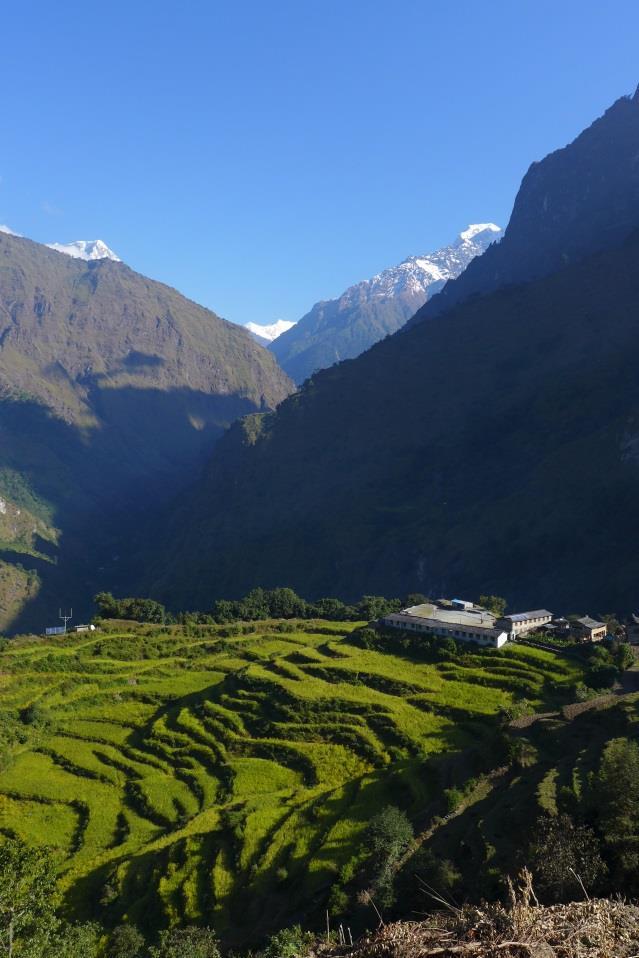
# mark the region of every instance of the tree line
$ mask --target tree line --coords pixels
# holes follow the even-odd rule
[[[242,621],[254,621],[272,619],[326,619],[336,621],[370,621],[412,605],[416,605],[427,601],[426,597],[417,593],[410,594],[402,598],[390,598],[365,594],[356,603],[348,604],[335,597],[324,597],[310,602],[301,597],[291,588],[282,587],[273,589],[255,588],[239,600],[218,599],[213,603],[211,609],[205,612],[181,612],[173,615],[160,603],[153,599],[137,597],[116,598],[109,592],[98,593],[93,599],[101,617],[108,618],[128,619],[140,622],[162,624],[224,624]]]

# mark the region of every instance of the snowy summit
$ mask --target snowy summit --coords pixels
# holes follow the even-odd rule
[[[466,267],[471,260],[484,252],[491,243],[501,239],[503,232],[500,227],[492,223],[470,224],[460,233],[453,243],[432,253],[409,257],[397,266],[385,270],[372,278],[351,288],[343,296],[359,300],[395,297],[402,294],[417,297],[430,298],[442,288],[448,280],[456,278]]]
[[[260,342],[272,342],[295,325],[295,323],[281,319],[270,325],[262,325],[252,322],[245,324],[245,328]]]
[[[501,228],[495,224],[491,223],[485,223],[483,224],[473,224],[459,234],[459,237],[462,241],[467,242],[471,241],[481,233],[501,233],[503,232]]]
[[[68,244],[52,243],[46,245],[50,248],[58,252],[88,261],[104,259],[109,259],[117,262],[121,262],[120,258],[100,239],[91,241],[81,240],[75,241]]]

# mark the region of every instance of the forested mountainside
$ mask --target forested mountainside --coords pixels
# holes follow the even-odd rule
[[[410,322],[418,322],[439,314],[477,293],[484,294],[511,283],[518,283],[546,275],[585,256],[619,243],[639,222],[639,88],[633,97],[622,97],[569,145],[552,153],[540,162],[534,162],[524,177],[503,240],[471,263],[460,277],[448,283],[442,292],[423,307]]]
[[[155,593],[178,606],[204,607],[217,595],[237,595],[256,585],[289,584],[308,596],[373,592],[475,593],[492,588],[518,604],[635,607],[639,524],[639,381],[638,377],[639,235],[635,232],[621,243],[536,280],[470,299],[447,312],[445,323],[416,323],[354,360],[317,374],[273,415],[252,418],[230,429],[203,481],[171,519],[164,552],[171,560],[150,567]],[[571,220],[579,239],[564,229],[565,248],[584,249],[584,224],[597,221],[597,245],[605,235],[618,239],[619,203],[608,206],[610,225],[606,224],[599,191],[588,189],[592,169],[586,148],[592,132],[564,152],[562,165],[575,156],[572,178],[565,174],[580,211]],[[627,185],[627,227],[635,199],[635,180],[627,175],[629,130],[638,131],[639,101],[622,100],[599,122],[607,127],[608,175]],[[530,208],[529,195],[542,187],[527,174],[515,209]],[[603,167],[597,135],[591,163]],[[477,262],[502,249],[506,238]],[[530,247],[543,228],[531,229]],[[552,229],[557,230],[558,218],[548,213]]]
[[[292,384],[268,352],[253,342],[248,332],[225,321],[165,286],[137,274],[123,264],[106,259],[89,262],[72,258],[20,237],[0,234],[0,627],[8,627],[27,600],[40,591],[43,602],[51,599],[54,615],[60,602],[80,602],[76,586],[81,583],[86,602],[97,567],[108,579],[110,563],[114,571],[143,510],[175,494],[188,482],[225,428],[238,416],[275,407],[292,389]]]
[[[471,261],[502,236],[502,230],[493,223],[471,224],[453,243],[434,252],[409,257],[397,266],[386,269],[372,278],[351,286],[338,298],[318,302],[300,321],[274,340],[270,347],[282,367],[296,382],[301,383],[314,372],[342,360],[356,357],[385,336],[399,330],[419,307],[444,287],[448,280],[459,275]]]

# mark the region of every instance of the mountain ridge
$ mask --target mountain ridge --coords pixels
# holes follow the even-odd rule
[[[492,223],[470,225],[450,244],[431,253],[407,257],[399,264],[349,287],[338,298],[319,301],[294,327],[277,338],[270,347],[283,368],[299,383],[317,370],[344,359],[354,358],[381,338],[398,330],[428,298],[436,294],[450,278],[459,274],[475,256],[481,255],[490,244],[502,236],[501,228]]]
[[[417,323],[437,316],[473,295],[482,295],[508,284],[522,282],[542,276],[623,240],[639,222],[639,168],[635,160],[639,152],[639,94],[618,98],[606,111],[569,143],[531,164],[522,181],[502,241],[468,266],[462,275],[448,283],[442,291],[419,310],[410,322]],[[609,149],[612,141],[616,150]]]
[[[520,265],[527,278],[535,263],[555,264],[555,271],[465,295],[434,298],[421,315],[443,315],[440,301],[449,302],[443,322],[413,322],[355,359],[319,372],[273,414],[250,418],[231,427],[202,483],[194,489],[191,513],[180,513],[171,529],[176,562],[155,572],[152,585],[159,596],[195,607],[214,593],[232,598],[254,587],[288,584],[310,598],[333,591],[343,598],[374,592],[445,594],[496,592],[517,605],[635,607],[634,577],[639,574],[638,439],[639,407],[637,313],[639,302],[639,168],[631,159],[639,153],[639,103],[622,99],[561,154],[558,179],[556,153],[525,176],[515,203],[516,217],[537,210],[538,220],[530,228],[529,259]],[[513,252],[512,236],[525,245],[511,221],[504,240],[473,261],[452,289]],[[542,196],[551,195],[568,231],[560,242],[549,228]],[[532,240],[547,230],[547,248],[538,250]],[[210,511],[210,502],[225,502],[222,516]],[[603,234],[616,240],[600,250],[603,223]]]
[[[178,493],[205,461],[224,429],[240,415],[274,407],[294,388],[268,351],[254,343],[249,333],[180,295],[176,290],[139,275],[124,264],[107,259],[88,261],[63,255],[33,241],[1,233],[0,242],[0,492],[4,500],[20,508],[16,495],[50,518],[27,542],[19,531],[0,537],[0,561],[11,566],[9,594],[3,598],[0,582],[0,624],[8,626],[8,607],[15,608],[16,566],[33,569],[60,594],[57,603],[74,591],[87,603],[93,587],[91,577],[102,565],[106,578],[117,573],[117,556],[146,510]],[[79,588],[76,577],[87,572],[87,581]]]

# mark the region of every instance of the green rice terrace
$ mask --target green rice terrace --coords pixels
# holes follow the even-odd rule
[[[271,622],[241,627],[141,626],[119,622],[103,631],[45,640],[17,639],[0,654],[1,717],[7,738],[0,784],[0,829],[34,844],[50,845],[59,856],[60,882],[68,915],[82,919],[97,915],[108,924],[128,920],[144,928],[182,923],[209,923],[230,944],[261,935],[300,917],[323,914],[333,887],[351,873],[368,820],[385,804],[397,804],[415,818],[442,789],[442,777],[433,764],[481,743],[497,725],[497,714],[524,698],[539,710],[566,701],[584,673],[577,660],[524,646],[433,655],[425,660],[362,647],[355,623]]]

